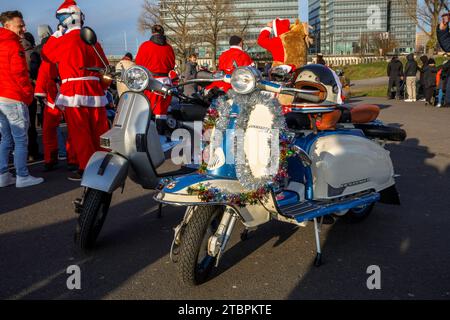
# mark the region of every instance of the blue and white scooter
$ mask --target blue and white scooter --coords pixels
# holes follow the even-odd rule
[[[180,278],[185,284],[196,285],[206,281],[223,254],[236,222],[240,221],[249,230],[275,219],[304,227],[310,220],[314,222],[317,253],[315,264],[321,265],[321,248],[319,235],[323,217],[330,215],[341,216],[350,221],[360,221],[368,216],[377,201],[399,205],[399,200],[395,185],[393,165],[389,154],[376,139],[369,139],[361,129],[357,129],[348,124],[339,129],[321,132],[309,129],[292,131],[286,128],[280,105],[274,93],[294,95],[298,102],[298,114],[309,113],[321,114],[334,111],[337,106],[329,99],[333,94],[327,86],[315,83],[310,89],[286,88],[279,84],[263,80],[258,70],[247,67],[236,69],[232,76],[223,80],[231,83],[233,90],[229,92],[227,97],[217,101],[214,112],[210,112],[214,125],[209,146],[209,160],[203,171],[175,179],[166,185],[154,198],[161,203],[187,207],[183,220],[176,229],[171,252],[172,261],[176,262]],[[310,74],[314,68],[306,68],[305,73]]]

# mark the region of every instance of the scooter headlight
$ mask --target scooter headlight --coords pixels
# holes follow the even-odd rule
[[[248,67],[240,67],[235,70],[232,75],[231,80],[231,85],[234,91],[240,94],[247,94],[253,92],[255,89],[258,81],[260,80],[261,76],[259,72],[256,69]]]
[[[124,78],[124,82],[128,89],[135,92],[140,92],[144,91],[147,87],[149,83],[150,76],[148,71],[144,68],[139,66],[135,66],[128,69],[125,73]]]

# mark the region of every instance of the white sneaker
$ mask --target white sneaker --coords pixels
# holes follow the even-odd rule
[[[403,100],[406,102],[412,102],[412,99],[405,99],[407,100]]]
[[[23,177],[17,176],[16,185],[17,188],[23,188],[32,186],[37,185],[45,181],[44,180],[43,178],[37,178],[30,175],[26,177]]]
[[[418,100],[416,99],[412,99],[412,102],[416,102]]]
[[[7,172],[5,173],[0,175],[0,187],[6,187],[12,185],[16,183],[16,178],[13,177],[11,173]]]

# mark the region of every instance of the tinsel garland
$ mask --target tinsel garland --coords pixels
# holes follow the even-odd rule
[[[258,203],[258,201],[263,201],[267,196],[270,192],[270,187],[266,186],[255,191],[239,193],[225,193],[221,190],[217,188],[210,188],[201,183],[194,187],[189,187],[187,191],[191,195],[197,195],[199,199],[203,202],[226,203],[234,205],[241,207],[245,207],[247,205],[254,205]]]
[[[252,93],[247,95],[239,95],[232,91],[229,95],[236,104],[240,106],[240,113],[236,123],[236,130],[240,130],[244,132],[248,127],[248,122],[252,113],[257,105],[262,105],[266,106],[274,117],[271,132],[279,132],[279,137],[271,137],[279,142],[281,147],[278,152],[272,153],[270,163],[279,163],[279,170],[276,174],[269,175],[264,178],[255,178],[252,174],[245,152],[239,152],[235,153],[238,157],[235,163],[237,178],[246,191],[255,190],[279,181],[279,176],[286,176],[285,169],[281,158],[286,158],[280,153],[288,151],[283,149],[282,136],[286,130],[286,122],[280,105],[277,98],[275,100],[271,94],[257,90]],[[243,140],[239,139],[235,139],[235,150],[243,150]],[[269,140],[269,145],[272,143]]]
[[[272,129],[276,130],[280,133],[279,138],[280,150],[279,154],[272,154],[272,161],[279,161],[279,169],[277,173],[264,179],[256,178],[252,176],[248,161],[244,152],[243,159],[237,159],[242,161],[236,161],[236,171],[239,182],[248,191],[239,193],[231,193],[225,192],[217,188],[211,188],[201,183],[193,187],[189,187],[187,191],[191,195],[195,194],[203,202],[227,203],[241,207],[248,205],[254,205],[268,197],[271,190],[278,187],[288,179],[287,168],[287,159],[294,154],[290,147],[290,139],[286,131],[286,125],[282,110],[277,100],[270,95],[262,92],[258,90],[248,95],[240,95],[231,90],[227,94],[235,104],[240,105],[240,113],[236,123],[236,128],[245,131],[248,125],[249,117],[251,113],[259,103],[268,107],[274,116],[274,125]],[[205,118],[204,125],[204,131],[215,128],[223,133],[228,127],[232,105],[225,97],[221,97],[212,104]],[[204,175],[207,171],[208,164],[203,162],[198,172]],[[210,143],[213,148],[218,147],[220,142],[213,139]],[[238,147],[239,139],[235,139],[234,149],[239,151]],[[206,148],[211,147],[211,145],[204,147]]]

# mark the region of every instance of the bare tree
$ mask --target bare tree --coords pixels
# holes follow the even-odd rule
[[[232,0],[198,0],[197,3],[196,18],[198,27],[202,32],[202,38],[203,42],[209,44],[211,48],[212,60],[213,69],[216,67],[216,59],[220,40],[225,40],[227,36],[231,35],[231,33],[241,32],[241,34],[245,33],[248,28],[250,19],[250,13],[247,19],[238,20],[234,14],[235,8],[234,4]],[[241,24],[243,20],[245,23]]]
[[[359,53],[360,57],[364,57],[367,54],[372,52],[373,50],[371,42],[370,33],[369,35],[366,31],[365,33],[361,33],[358,44],[357,45],[357,50],[355,50]]]
[[[161,0],[158,5],[154,1],[144,0],[142,11],[139,21],[139,30],[144,31],[149,30],[156,23],[162,25],[166,31],[166,35],[173,46],[177,57],[183,65],[189,55],[194,52],[195,48],[199,41],[199,37],[193,25],[194,19],[193,13],[196,7],[196,1],[190,0],[180,0],[176,1],[166,0]]]
[[[379,54],[383,56],[387,56],[387,53],[391,52],[396,48],[398,47],[398,43],[394,36],[391,34],[386,32],[386,33],[380,32],[382,33],[372,33],[370,39],[370,41],[372,45],[372,47],[375,52],[375,54]]]
[[[406,10],[412,19],[413,18],[420,30],[427,34],[430,38],[427,44],[427,49],[431,55],[437,46],[438,43],[437,38],[437,29],[439,22],[440,15],[445,8],[445,5],[447,5],[448,0],[422,0],[420,4],[416,7],[417,1],[415,0],[402,0],[403,4],[406,6]]]

